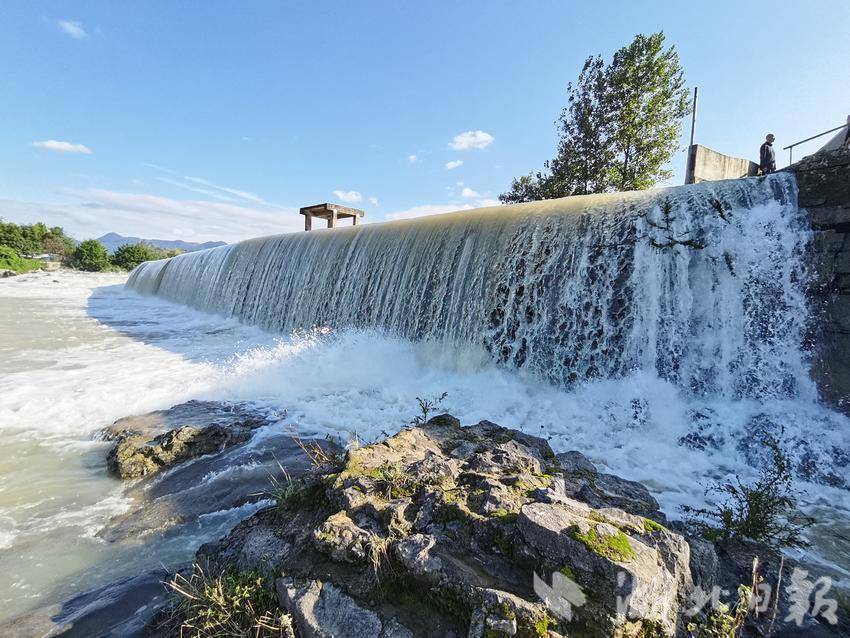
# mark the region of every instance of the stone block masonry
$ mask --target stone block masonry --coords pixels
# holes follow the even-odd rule
[[[784,170],[795,173],[799,189],[798,204],[809,212],[814,236],[811,248],[812,263],[816,276],[810,294],[815,314],[811,339],[813,354],[812,376],[817,383],[823,400],[850,415],[850,150],[835,149],[809,156]]]

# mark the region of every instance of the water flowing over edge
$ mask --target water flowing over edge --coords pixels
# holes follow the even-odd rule
[[[619,377],[637,370],[651,371],[693,395],[762,399],[780,397],[816,402],[817,395],[801,345],[807,325],[805,250],[811,235],[805,212],[796,206],[796,183],[791,175],[774,175],[769,178],[710,183],[638,193],[589,196],[461,212],[406,221],[268,237],[140,265],[129,277],[127,287],[279,333],[319,326],[338,328],[375,328],[406,339],[483,347],[500,365],[529,371],[561,387],[589,379]]]

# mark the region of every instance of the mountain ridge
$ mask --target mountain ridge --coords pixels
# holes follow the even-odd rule
[[[211,248],[226,245],[226,242],[218,241],[210,241],[201,243],[195,242],[188,242],[181,240],[150,239],[128,236],[124,236],[114,232],[109,232],[96,239],[106,247],[109,252],[113,252],[122,245],[127,244],[147,243],[161,249],[165,250],[177,248],[185,252],[192,252]]]

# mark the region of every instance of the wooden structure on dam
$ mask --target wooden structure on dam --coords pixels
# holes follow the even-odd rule
[[[310,231],[312,228],[312,221],[314,217],[327,220],[327,228],[335,228],[339,219],[352,218],[353,225],[357,226],[359,218],[365,215],[363,210],[357,209],[336,204],[325,203],[300,208],[300,214],[305,215],[305,231]]]

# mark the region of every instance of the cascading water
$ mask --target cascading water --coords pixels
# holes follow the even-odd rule
[[[279,332],[316,326],[374,328],[408,339],[483,346],[502,365],[529,370],[560,386],[587,379],[617,377],[636,370],[650,370],[689,393],[737,398],[793,397],[816,400],[801,344],[808,316],[805,298],[804,249],[810,237],[805,212],[797,208],[794,177],[777,174],[766,179],[730,181],[619,195],[590,196],[478,210],[376,225],[268,237],[140,265],[127,281],[129,288]]]

